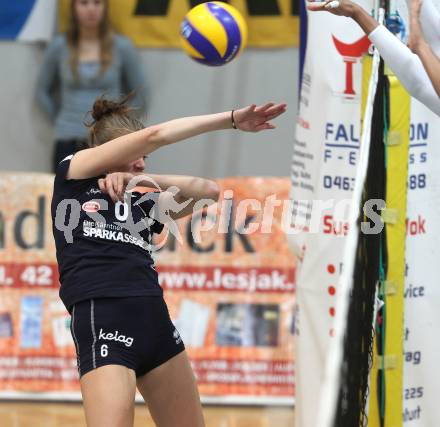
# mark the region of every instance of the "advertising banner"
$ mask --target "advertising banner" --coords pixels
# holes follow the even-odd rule
[[[411,113],[408,194],[408,203],[406,253],[405,317],[404,334],[404,369],[403,422],[405,426],[416,427],[429,427],[437,424],[437,397],[440,392],[440,382],[436,364],[440,356],[440,342],[432,338],[440,328],[440,289],[436,280],[440,275],[438,235],[440,228],[438,209],[440,178],[437,164],[440,160],[440,147],[438,143],[440,136],[440,118],[418,101],[412,98]],[[440,18],[440,0],[427,0],[431,19],[421,24],[431,24],[429,42],[437,42],[440,32],[436,24]],[[406,33],[409,29],[408,10],[405,0],[396,1],[398,11],[403,20]],[[435,54],[440,55],[438,44],[434,48]]]
[[[440,123],[439,118],[416,100],[412,100],[412,114],[410,136],[410,142],[408,192],[408,205],[406,255],[405,320],[404,339],[404,407],[403,420],[406,426],[427,427],[437,424],[437,397],[440,392],[439,376],[436,364],[440,356],[440,342],[432,338],[440,328],[440,290],[436,279],[440,276],[438,235],[440,228],[438,209],[440,178],[437,165],[440,160],[440,148],[438,142],[440,134]]]
[[[293,150],[291,195],[293,203],[293,212],[291,228],[288,236],[290,244],[302,261],[298,267],[297,294],[298,304],[295,325],[297,335],[296,420],[299,427],[315,426],[322,378],[328,346],[333,334],[332,325],[336,312],[337,282],[341,271],[344,238],[347,234],[347,214],[354,185],[354,180],[359,153],[361,125],[362,66],[361,59],[371,46],[369,40],[354,22],[346,19],[341,26],[341,18],[325,13],[308,13],[307,49],[302,81],[299,113]]]
[[[158,47],[173,48],[181,46],[179,36],[181,23],[186,13],[193,7],[207,1],[193,0],[123,0],[109,0],[111,22],[117,31],[132,39],[135,44],[140,47]],[[249,33],[248,42],[251,47],[278,47],[297,46],[299,33],[299,2],[295,0],[266,0],[262,1],[246,0],[233,0],[226,2],[238,9],[243,15],[248,25]],[[68,18],[69,7],[68,9],[69,0],[60,0],[60,28],[64,31]]]
[[[155,243],[162,247],[154,256],[170,314],[185,343],[197,377],[203,401],[235,403],[269,403],[292,404],[294,397],[294,353],[292,318],[295,300],[295,259],[289,250],[281,224],[289,191],[289,179],[273,178],[232,178],[219,181],[222,198],[204,214],[200,212],[179,221],[177,237],[164,230]],[[2,199],[0,210],[0,397],[22,397],[38,391],[38,397],[79,398],[79,387],[74,346],[70,331],[70,317],[58,296],[59,286],[50,210],[53,176],[42,174],[0,174],[0,192]]]
[[[316,210],[315,233],[307,233],[312,225],[312,204],[350,198],[359,142],[361,117],[360,98],[361,56],[368,46],[368,41],[354,22],[326,14],[308,13],[308,27],[307,48],[293,158],[291,196],[294,208],[289,243],[303,261],[298,264],[297,293],[298,306],[295,324],[297,332],[296,420],[299,427],[315,426],[322,375],[331,334],[332,317],[335,313],[332,301],[337,294],[335,284],[342,267],[342,251],[346,229],[343,222],[335,221],[331,208]],[[416,427],[429,427],[437,424],[437,397],[440,391],[436,363],[440,355],[440,343],[433,338],[440,325],[439,309],[440,292],[435,280],[439,276],[438,203],[440,147],[437,141],[440,135],[440,122],[438,117],[413,98],[411,102],[410,142],[408,163],[405,286],[403,374],[403,424]],[[404,0],[393,3],[403,20],[402,35],[408,35],[408,10]],[[371,3],[360,2],[367,10],[371,10]],[[433,1],[438,11],[440,5],[439,1]]]

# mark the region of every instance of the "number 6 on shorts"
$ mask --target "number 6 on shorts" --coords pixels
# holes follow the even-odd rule
[[[104,344],[102,345],[101,345],[100,349],[101,357],[107,357],[108,355],[108,345]]]

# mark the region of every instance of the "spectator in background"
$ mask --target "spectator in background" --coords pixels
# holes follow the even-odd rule
[[[38,104],[48,115],[55,125],[55,145],[53,157],[53,171],[63,158],[86,146],[87,130],[83,123],[87,113],[94,100],[104,93],[109,96],[118,97],[123,94],[133,91],[137,94],[132,103],[142,111],[145,109],[146,97],[143,71],[135,48],[128,39],[116,34],[112,31],[109,19],[108,0],[70,0],[70,22],[67,33],[56,36],[47,49],[37,84],[36,95]]]

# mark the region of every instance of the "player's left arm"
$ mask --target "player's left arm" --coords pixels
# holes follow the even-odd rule
[[[97,181],[102,192],[108,193],[115,202],[124,200],[124,194],[126,190],[132,190],[136,187],[142,187],[157,191],[161,193],[158,199],[158,211],[168,211],[168,217],[174,220],[184,217],[193,213],[195,205],[201,200],[205,200],[207,206],[218,201],[220,191],[218,185],[215,181],[199,177],[176,175],[141,174],[123,173],[112,173]],[[183,207],[178,210],[173,210],[173,208],[177,208],[179,204]]]

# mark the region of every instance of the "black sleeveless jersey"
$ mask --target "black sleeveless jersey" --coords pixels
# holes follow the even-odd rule
[[[68,311],[78,301],[95,298],[163,295],[151,255],[152,234],[162,232],[163,225],[150,217],[149,214],[154,205],[154,200],[158,193],[150,193],[148,198],[139,193],[132,193],[130,201],[114,203],[110,197],[99,190],[98,181],[99,177],[77,180],[67,180],[66,177],[72,156],[69,156],[58,165],[55,178],[51,209],[56,252],[60,276],[60,296]]]

